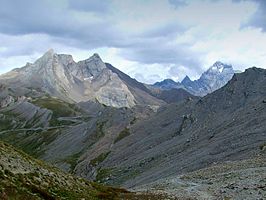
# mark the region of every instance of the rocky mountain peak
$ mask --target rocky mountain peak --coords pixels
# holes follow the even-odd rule
[[[45,54],[54,54],[55,53],[54,48],[53,50],[52,48],[48,50]]]
[[[186,90],[192,94],[198,96],[205,96],[205,95],[214,91],[222,87],[223,86],[231,79],[235,72],[232,66],[232,65],[225,64],[220,61],[216,61],[212,66],[208,68],[208,70],[204,72],[198,80],[193,81],[187,76],[180,82],[182,83],[167,80],[167,79],[163,81],[155,83],[153,86],[168,90],[174,88],[182,88]]]
[[[47,58],[51,58],[56,54],[54,50],[55,49],[50,49],[46,52],[45,52],[43,56],[38,59]]]
[[[107,68],[105,64],[97,53],[94,53],[92,56],[85,60],[79,62],[76,64],[80,67],[72,69],[72,73],[77,77],[80,79],[84,80],[99,76],[105,68],[106,70]]]
[[[221,67],[219,66],[224,66],[224,63],[220,62],[222,61],[217,61],[211,66]]]
[[[100,59],[101,61],[101,59],[98,53],[95,53],[90,57],[97,60],[98,59]]]
[[[40,57],[40,58],[35,61],[35,63],[42,62],[46,62],[54,57],[55,53],[53,49],[49,49],[48,51],[44,53],[44,55]]]
[[[100,54],[95,53],[87,59],[86,60],[87,62],[92,61],[101,63],[99,62],[103,62],[100,56],[98,55]]]
[[[178,82],[173,81],[175,80],[170,79],[166,79],[160,82],[156,82],[153,86],[158,88],[165,89],[179,88],[180,83]]]
[[[28,64],[23,67],[10,72],[0,77],[0,81],[7,82],[13,88],[19,88],[24,87],[37,89],[44,93],[48,93],[49,95],[54,96],[69,102],[76,102],[97,101],[105,105],[115,107],[133,107],[135,104],[135,98],[125,83],[119,78],[117,74],[111,71],[102,60],[98,54],[93,54],[90,58],[76,63],[73,59],[71,55],[55,53],[53,49],[50,49],[41,57],[32,64]]]
[[[225,68],[226,69],[228,69],[226,70],[231,69],[233,72],[233,68],[232,65],[225,64],[220,61],[216,61],[207,71],[208,72],[212,72],[223,73]]]
[[[190,78],[186,75],[185,77],[181,82],[181,84],[186,84],[192,82]]]

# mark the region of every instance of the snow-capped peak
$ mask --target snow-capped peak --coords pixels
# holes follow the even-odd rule
[[[218,61],[214,63],[213,66],[212,65],[210,69],[213,71],[216,71],[220,73],[222,73],[222,72],[224,68],[224,64]]]
[[[215,62],[209,69],[210,71],[219,72],[217,73],[222,73],[223,72],[225,68],[231,68],[232,70],[232,66],[230,65],[225,64],[219,61]]]

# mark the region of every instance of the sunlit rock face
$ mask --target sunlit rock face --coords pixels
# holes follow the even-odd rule
[[[5,82],[14,87],[20,87],[38,90],[63,99],[70,102],[79,102],[91,100],[93,101],[97,101],[107,106],[118,107],[133,107],[135,104],[135,99],[129,90],[127,86],[117,75],[107,68],[105,64],[101,59],[98,54],[95,54],[91,57],[85,60],[76,63],[73,59],[71,55],[60,54],[56,54],[53,50],[49,50],[40,58],[33,63],[27,63],[25,67],[19,68],[0,76],[0,82]]]

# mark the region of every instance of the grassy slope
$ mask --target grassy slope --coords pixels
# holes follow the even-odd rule
[[[49,97],[41,97],[43,98],[34,99],[32,103],[41,108],[45,108],[52,111],[52,116],[50,120],[50,126],[55,127],[50,129],[36,130],[30,130],[32,127],[25,120],[17,118],[17,114],[13,113],[12,110],[6,111],[1,111],[0,122],[0,131],[4,131],[0,135],[0,139],[5,141],[21,149],[27,153],[37,158],[39,158],[43,153],[43,146],[47,145],[53,141],[61,132],[62,126],[74,124],[72,122],[66,121],[59,121],[58,118],[61,117],[74,117],[80,114],[81,111],[74,105],[67,103],[55,98]],[[37,118],[32,121],[38,120]]]
[[[15,149],[11,146],[0,141],[0,199],[7,200],[11,199],[22,200],[48,199],[49,200],[63,199],[72,200],[80,199],[93,200],[103,199],[112,200],[135,200],[142,199],[140,200],[156,199],[161,200],[169,198],[162,194],[144,193],[132,193],[123,189],[110,187],[95,183],[86,181],[86,180],[71,175],[63,172],[58,169],[48,165],[41,161],[33,158],[21,151]]]
[[[41,161],[36,160],[24,153],[15,149],[9,145],[8,145],[0,141],[0,189],[0,198],[3,199],[83,199],[117,199],[120,194],[127,192],[122,189],[115,189],[110,187],[106,187],[98,184],[88,182],[80,178],[74,177],[48,165]]]
[[[42,108],[45,108],[52,111],[53,113],[52,117],[50,121],[50,125],[53,126],[60,125],[63,123],[57,120],[60,117],[73,117],[79,114],[80,112],[79,108],[77,108],[74,104],[70,104],[56,98],[48,97],[44,98],[39,98],[32,101],[32,103]]]

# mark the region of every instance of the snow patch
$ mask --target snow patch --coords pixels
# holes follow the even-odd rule
[[[90,77],[84,78],[85,82],[87,80],[91,80],[95,77],[92,76]]]

